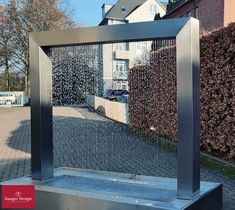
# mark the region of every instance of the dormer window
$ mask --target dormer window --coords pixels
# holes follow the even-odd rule
[[[121,7],[121,11],[122,13],[126,13],[126,8],[125,7]]]

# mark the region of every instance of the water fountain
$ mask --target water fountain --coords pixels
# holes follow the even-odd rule
[[[155,209],[193,209],[202,210],[211,209],[218,210],[222,208],[222,185],[215,183],[200,182],[200,149],[199,144],[200,124],[199,113],[200,95],[199,72],[200,68],[199,49],[199,21],[192,18],[181,18],[183,19],[165,20],[150,22],[85,28],[63,31],[30,33],[30,55],[31,79],[31,111],[32,177],[23,177],[8,181],[2,184],[36,184],[36,209],[80,210],[100,210]],[[54,169],[53,160],[53,150],[52,93],[52,64],[49,58],[51,47],[57,47],[81,45],[155,40],[176,38],[177,64],[177,94],[178,128],[177,179],[143,176],[136,176],[131,178],[130,174],[126,174],[80,169],[64,168]]]

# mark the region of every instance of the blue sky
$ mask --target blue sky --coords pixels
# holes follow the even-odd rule
[[[116,0],[71,0],[67,0],[68,5],[73,11],[73,16],[76,21],[78,25],[85,26],[97,26],[101,21],[102,17],[102,13],[101,8],[104,3],[109,3],[114,4],[118,1]],[[164,1],[169,1],[167,0],[161,0]]]
[[[64,1],[69,10],[72,10],[72,16],[76,22],[78,26],[96,26],[101,22],[102,16],[102,12],[101,8],[104,3],[116,4],[117,0],[67,0],[65,1]],[[7,0],[0,0],[0,3],[6,3],[9,1]],[[163,2],[168,2],[168,0],[159,0]]]
[[[101,21],[102,17],[102,12],[101,8],[104,3],[109,3],[113,4],[117,2],[117,0],[106,0],[108,1],[102,0],[68,0],[69,6],[73,11],[73,16],[75,19],[78,25],[87,26],[94,26],[98,25]]]

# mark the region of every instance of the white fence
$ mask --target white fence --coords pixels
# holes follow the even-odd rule
[[[5,106],[11,107],[12,106],[23,106],[29,102],[29,98],[28,97],[25,93],[26,92],[18,91],[0,91],[0,107]]]
[[[107,117],[116,121],[123,122],[121,123],[129,124],[128,105],[128,104],[117,102],[110,101],[103,98],[91,95],[88,95],[86,99],[86,102],[88,107],[93,109],[103,115]]]

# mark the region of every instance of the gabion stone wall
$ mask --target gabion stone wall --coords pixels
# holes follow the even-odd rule
[[[201,38],[201,114],[201,149],[207,152],[231,161],[235,163],[235,23],[226,28]],[[130,122],[133,126],[147,130],[154,130],[158,134],[176,142],[177,130],[176,89],[176,52],[174,47],[169,47],[160,49],[152,53],[151,58],[150,65],[135,66],[130,72],[130,97],[129,102]]]

